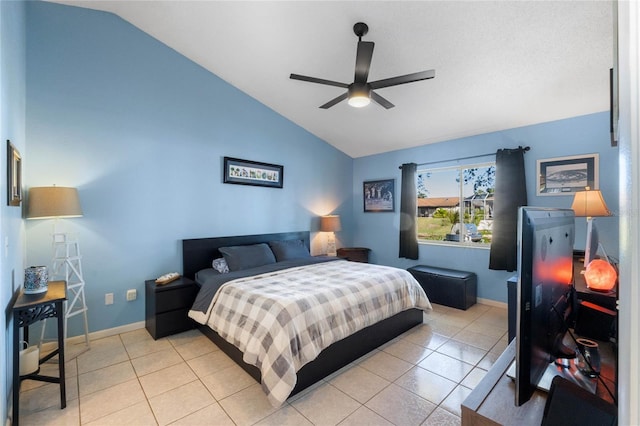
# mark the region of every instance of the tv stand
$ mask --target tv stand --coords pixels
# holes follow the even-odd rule
[[[542,391],[547,392],[550,390],[552,380],[555,376],[559,375],[573,383],[578,385],[593,394],[596,394],[597,384],[597,378],[590,378],[583,375],[577,368],[575,364],[576,359],[568,359],[568,366],[561,366],[554,363],[550,363],[539,382],[537,388]],[[515,359],[511,364],[506,374],[510,379],[515,379],[516,372]]]
[[[462,425],[502,425],[507,424],[530,425],[540,425],[548,393],[539,390],[535,391],[530,400],[520,406],[515,406],[515,383],[506,373],[515,359],[516,351],[516,343],[515,338],[505,350],[480,382],[464,401],[461,406]],[[610,389],[615,393],[615,356],[611,347],[603,341],[600,345],[601,365],[601,374]],[[603,386],[598,383],[596,395],[611,403],[610,397]]]

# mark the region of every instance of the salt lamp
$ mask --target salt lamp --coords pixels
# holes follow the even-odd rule
[[[601,259],[595,259],[589,263],[584,274],[587,285],[588,288],[595,291],[611,291],[614,287],[616,283],[617,275],[616,271],[610,263]]]

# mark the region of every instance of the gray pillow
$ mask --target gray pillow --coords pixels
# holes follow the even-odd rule
[[[263,243],[260,244],[241,246],[222,247],[218,249],[223,255],[226,261],[230,271],[235,271],[247,269],[274,263],[276,262],[276,260],[273,253],[267,244]]]
[[[268,243],[275,256],[276,260],[279,262],[293,259],[306,258],[311,256],[309,251],[302,240],[286,240],[284,241],[272,241]]]
[[[207,268],[196,272],[195,278],[197,283],[203,284],[212,276],[219,276],[220,272],[212,268]]]

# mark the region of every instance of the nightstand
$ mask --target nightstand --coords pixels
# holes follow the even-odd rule
[[[145,281],[145,318],[146,328],[153,338],[156,339],[184,331],[194,328],[195,324],[188,316],[188,312],[192,305],[198,292],[198,288],[194,281],[186,277],[182,277],[177,280],[164,285],[157,285],[154,280],[149,280]]]
[[[369,259],[369,255],[370,249],[361,247],[346,247],[337,249],[337,256],[352,261],[364,263],[368,263]]]

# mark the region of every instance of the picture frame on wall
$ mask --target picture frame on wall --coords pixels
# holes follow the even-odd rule
[[[21,158],[20,154],[10,140],[7,140],[7,197],[8,195],[7,204],[9,206],[20,206],[22,198]]]
[[[383,179],[385,180],[363,181],[363,204],[364,212],[395,212],[395,179]]]
[[[588,154],[586,155],[580,155],[554,158],[537,160],[537,195],[542,196],[552,196],[573,195],[576,191],[581,191],[588,187],[592,189],[599,189],[599,154]]]
[[[278,188],[283,188],[283,165],[278,165],[228,157],[224,157],[224,174],[223,183],[233,184],[259,186]]]

